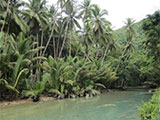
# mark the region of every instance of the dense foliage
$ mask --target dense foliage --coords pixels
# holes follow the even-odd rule
[[[154,94],[152,97],[152,98],[149,102],[143,103],[144,104],[140,107],[142,108],[139,108],[141,118],[143,119],[141,120],[156,120],[160,119],[160,110],[159,112],[160,106],[160,89],[158,89]]]
[[[134,19],[128,18],[126,19],[125,26],[119,30],[113,31],[111,27],[111,23],[105,17],[108,13],[107,11],[102,9],[97,5],[91,3],[91,0],[85,0],[82,2],[75,0],[57,0],[57,3],[50,6],[48,5],[46,0],[30,0],[27,2],[20,0],[3,0],[0,5],[0,26],[1,30],[0,35],[0,100],[10,100],[19,99],[27,97],[32,97],[34,101],[38,101],[41,95],[62,98],[88,97],[98,94],[104,89],[117,88],[123,89],[124,87],[129,86],[148,85],[154,88],[159,86],[160,82],[159,78],[160,70],[159,58],[160,52],[160,43],[159,39],[160,35],[159,30],[160,23],[159,11],[136,24]]]
[[[114,48],[114,40],[112,37],[112,31],[110,22],[106,20],[105,15],[107,15],[107,10],[101,10],[97,4],[91,4],[91,0],[84,0],[81,4],[73,0],[58,0],[56,5],[48,6],[46,0],[30,0],[27,2],[16,0],[4,0],[0,6],[0,26],[1,28],[0,39],[0,96],[1,100],[11,100],[26,97],[32,97],[36,102],[42,94],[59,98],[89,96],[99,94],[101,90],[111,87],[117,80],[116,74],[111,66],[111,61],[106,61],[106,57]],[[82,21],[84,25],[80,25],[79,21]]]
[[[147,78],[149,78],[149,79],[148,83],[153,86],[155,87],[155,86],[157,87],[160,83],[159,84],[160,80],[159,76],[160,74],[160,30],[160,11],[156,11],[153,15],[148,15],[148,17],[147,18],[143,20],[143,30],[144,30],[147,37],[146,41],[144,42],[146,47],[148,51],[147,57],[152,57],[151,63],[149,65],[151,66],[150,69],[148,69],[144,68],[144,73]],[[140,109],[140,114],[143,120],[153,120],[160,119],[160,112],[159,114],[160,108],[160,102],[159,104],[160,98],[160,89],[158,89],[154,94],[152,98],[149,102],[143,104],[143,105]]]

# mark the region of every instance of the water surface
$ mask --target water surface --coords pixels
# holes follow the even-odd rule
[[[126,91],[116,91],[104,93],[98,96],[90,98],[69,99],[61,100],[56,100],[52,101],[35,103],[19,105],[15,105],[4,107],[0,107],[0,120],[140,120],[138,113],[138,107],[141,105],[142,101],[146,101],[150,99],[151,97],[146,90],[130,90]]]

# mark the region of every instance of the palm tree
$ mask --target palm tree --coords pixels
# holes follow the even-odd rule
[[[76,13],[78,13],[78,9],[75,5],[74,7],[74,1],[72,0],[68,0],[65,6],[64,14],[65,13],[67,15],[64,19],[64,24],[68,26],[64,26],[66,27],[67,27],[67,28],[70,32],[70,44],[69,42],[70,47],[69,52],[69,56],[71,56],[71,52],[72,42],[72,33],[74,28],[77,27],[80,29],[81,27],[78,21],[78,19],[81,17]]]
[[[43,31],[48,27],[49,23],[49,19],[50,15],[46,6],[46,0],[29,0],[29,4],[27,1],[25,4],[26,9],[22,12],[26,14],[25,20],[26,20],[32,30],[34,37],[34,41],[38,40],[37,41],[37,48],[39,45],[39,34],[38,34],[41,29]],[[40,70],[36,69],[37,77],[38,81],[39,79],[39,75],[38,75]],[[38,53],[39,55],[39,51],[37,51],[37,56],[39,56]],[[41,42],[43,42],[42,40],[44,39],[42,39]],[[35,47],[34,45],[33,48]],[[38,60],[37,63],[38,65]],[[42,46],[42,43],[41,44]]]
[[[103,64],[105,59],[107,55],[107,53],[110,51],[108,50],[117,49],[115,47],[115,43],[113,37],[114,36],[110,33],[107,34],[106,32],[105,38],[104,38],[106,42],[105,42],[103,46],[104,46],[105,49],[102,60],[102,62]]]
[[[52,26],[48,26],[48,28],[50,31],[49,39],[48,40],[46,44],[45,48],[43,52],[43,56],[44,55],[49,45],[52,38],[53,37],[54,49],[54,55],[57,55],[55,54],[56,52],[55,48],[56,50],[55,45],[55,35],[54,37],[53,35],[55,31],[58,31],[56,30],[58,26],[58,18],[59,14],[58,9],[58,5],[56,9],[54,5],[51,5],[49,10],[49,14],[53,17],[50,18],[49,24]]]
[[[85,22],[89,24],[90,26],[90,28],[93,32],[94,44],[93,44],[95,48],[96,46],[97,51],[96,52],[96,60],[99,55],[100,49],[98,51],[98,47],[103,46],[103,45],[108,43],[106,43],[107,41],[107,35],[109,31],[108,26],[109,28],[110,24],[106,19],[104,16],[109,14],[108,13],[106,10],[102,10],[97,6],[99,5],[93,4],[91,7],[91,13],[93,13],[89,16],[89,20],[88,18]],[[107,51],[106,49],[105,51]]]
[[[122,59],[126,53],[128,51],[129,51],[134,48],[133,43],[132,44],[133,36],[134,38],[136,31],[135,33],[134,26],[135,20],[131,19],[132,18],[127,18],[126,23],[125,21],[126,27],[125,25],[126,33],[126,39],[127,37],[126,45],[121,55],[121,57],[120,61],[117,66],[115,70],[115,72],[117,72],[120,66]]]
[[[102,10],[97,6],[99,5],[94,4],[92,7],[91,12],[92,10],[92,15],[90,21],[89,19],[90,23],[90,24],[93,29],[94,35],[98,37],[99,37],[104,34],[106,29],[105,30],[105,26],[107,22],[106,18],[103,16],[108,15],[108,12],[106,10]]]
[[[83,21],[84,23],[86,19],[88,19],[91,14],[91,9],[92,5],[91,4],[91,0],[85,0],[80,4],[80,8],[81,10],[80,15],[84,16],[83,17]]]
[[[130,52],[133,51],[134,47],[134,45],[132,41],[134,36],[135,36],[135,32],[136,33],[134,29],[134,22],[136,21],[130,18],[127,18],[126,23],[125,21],[126,27],[125,25],[126,32],[126,36],[127,40],[126,38],[126,43],[125,47],[122,52],[120,58],[120,60],[117,65],[115,71],[115,73],[117,73],[120,66],[122,62],[122,59],[124,61],[128,60],[129,56],[130,56]],[[123,88],[125,79],[124,79],[120,82],[120,86],[118,87]]]
[[[87,55],[88,57],[89,52],[88,54],[89,49],[88,51],[89,45],[89,44],[93,43],[93,36],[92,38],[93,33],[91,29],[90,24],[87,22],[86,21],[90,18],[91,14],[91,9],[92,5],[91,4],[91,0],[83,0],[85,1],[81,2],[80,7],[80,11],[81,9],[80,14],[82,16],[83,24],[83,31],[82,29],[83,39],[84,41],[83,42],[86,47],[86,48],[85,52],[86,50],[85,57]]]
[[[6,9],[5,15],[4,16],[4,20],[8,22],[7,34],[8,32],[9,34],[10,28],[14,27],[14,30],[11,30],[15,32],[16,28],[16,26],[19,26],[21,30],[25,33],[29,31],[29,28],[26,23],[23,19],[23,14],[20,8],[24,5],[24,2],[17,0],[8,0],[8,2],[3,2],[4,5],[2,6],[7,6]],[[3,31],[4,25],[4,23],[1,29],[1,33]],[[18,30],[17,30],[18,32],[20,31]]]
[[[83,38],[83,42],[86,47],[86,52],[88,52],[89,45],[93,44],[93,31],[91,29],[89,24],[88,23],[86,24],[85,25],[82,32]]]
[[[45,48],[43,52],[43,56],[44,55],[50,42],[52,37],[53,37],[54,30],[56,29],[57,25],[58,22],[56,21],[60,21],[63,19],[62,14],[62,12],[65,7],[67,1],[65,0],[58,0],[57,2],[57,6],[56,10],[54,6],[51,6],[50,9],[49,13],[51,13],[51,15],[52,15],[54,19],[51,18],[51,20],[53,23],[54,24],[50,23],[52,24],[51,31],[50,35]],[[53,42],[54,46],[54,55],[56,59],[56,54],[58,54],[58,50],[59,46],[57,46],[57,50],[55,50],[55,40],[53,40],[54,44]],[[60,14],[59,13],[59,6],[60,8],[61,13],[60,11],[61,15],[61,20],[60,19],[58,20],[57,19]],[[59,35],[58,44],[56,45],[60,45],[59,44],[61,34]],[[61,56],[61,52],[62,53],[61,51],[59,55]],[[62,29],[64,28],[62,27],[61,27]],[[64,30],[59,30],[62,31]],[[66,38],[65,36],[64,39]],[[63,46],[62,49],[63,51]],[[55,39],[54,37],[53,39]]]
[[[49,14],[47,12],[48,10],[46,6],[46,0],[29,0],[29,3],[26,2],[25,4],[26,8],[27,9],[22,12],[26,14],[26,18],[25,18],[31,28],[32,30],[33,28],[33,33],[36,34],[39,32],[40,28],[44,29],[49,22],[48,18],[49,16]]]
[[[127,39],[128,42],[132,40],[135,35],[136,32],[135,31],[133,25],[134,27],[135,20],[134,20],[131,18],[127,18],[126,22],[123,22],[127,25],[125,27],[126,31],[126,35]]]

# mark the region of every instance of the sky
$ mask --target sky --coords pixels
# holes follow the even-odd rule
[[[160,0],[92,0],[92,3],[95,3],[99,5],[101,7],[99,8],[106,9],[108,12],[108,16],[106,16],[107,20],[109,20],[112,24],[112,28],[115,29],[122,27],[124,24],[124,20],[125,22],[126,18],[132,18],[136,20],[137,22],[141,20],[146,17],[147,14],[153,14],[155,11],[160,9]],[[53,3],[58,0],[48,0],[51,5]],[[82,0],[77,0],[80,1],[84,1]]]
[[[100,8],[105,9],[108,11],[108,16],[106,16],[107,20],[108,20],[112,23],[112,27],[113,29],[117,29],[125,25],[124,22],[126,19],[127,18],[132,18],[138,22],[139,21],[146,17],[146,15],[151,14],[153,14],[156,10],[160,10],[160,0],[91,0],[92,2],[98,4]],[[49,2],[48,4],[56,3],[57,0],[46,0]],[[77,1],[81,2],[84,0],[79,0]],[[27,1],[29,0],[25,0],[23,1]]]

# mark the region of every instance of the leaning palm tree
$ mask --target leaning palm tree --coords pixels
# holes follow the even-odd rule
[[[82,32],[83,38],[83,42],[86,47],[86,50],[84,51],[88,52],[89,50],[88,51],[89,45],[93,44],[93,31],[91,29],[90,25],[88,23],[86,24],[85,25]]]
[[[131,19],[132,18],[127,18],[126,23],[125,21],[126,27],[125,25],[126,33],[126,39],[127,37],[126,45],[122,52],[120,61],[117,66],[115,70],[115,72],[117,72],[120,66],[122,59],[125,55],[127,51],[131,51],[134,47],[133,42],[132,44],[133,36],[134,38],[136,31],[135,33],[134,26],[135,20]]]
[[[134,37],[136,32],[135,31],[134,27],[133,27],[135,22],[136,21],[131,18],[127,18],[126,21],[127,22],[123,22],[126,24],[125,29],[126,29],[126,33],[127,41],[131,41],[133,37]]]
[[[96,59],[98,56],[100,55],[98,55],[100,51],[99,52],[100,48],[99,50],[98,47],[99,47],[104,44],[107,40],[106,37],[106,33],[108,32],[106,28],[111,25],[110,24],[106,19],[105,16],[106,15],[109,13],[105,10],[101,10],[98,6],[99,5],[93,4],[91,9],[91,13],[92,13],[90,17],[89,15],[90,19],[86,19],[88,20],[84,21],[90,25],[90,29],[93,31],[94,41],[93,40],[94,44],[93,42],[94,47],[96,47],[97,49],[96,54]]]

